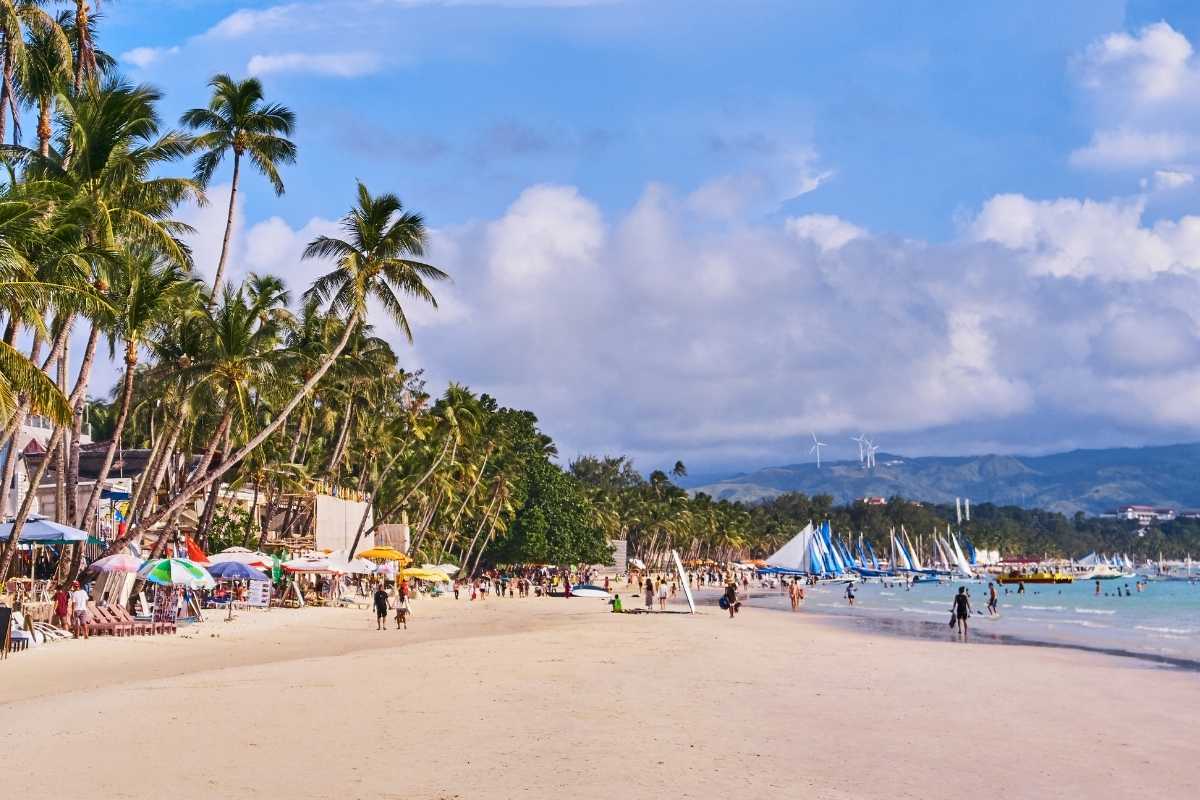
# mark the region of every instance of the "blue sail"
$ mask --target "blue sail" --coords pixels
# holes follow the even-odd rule
[[[866,546],[870,555],[870,559],[873,569],[877,571],[881,569],[877,558],[870,541],[866,541]]]
[[[857,565],[851,553],[844,540],[839,539],[839,546],[847,569],[854,569]]]
[[[963,537],[962,542],[967,551],[968,560],[970,565],[976,565],[976,551],[969,539]]]
[[[860,536],[857,546],[858,559],[861,566],[866,567],[869,562],[864,547],[864,539]]]
[[[845,572],[845,568],[837,551],[833,543],[831,526],[828,520],[822,522],[821,533],[832,569],[833,574],[841,574]]]

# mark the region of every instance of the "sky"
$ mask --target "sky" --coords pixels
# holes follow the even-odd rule
[[[822,459],[858,458],[851,436],[866,432],[884,451],[910,454],[1041,453],[1073,448],[1166,443],[1200,438],[1200,54],[1200,5],[1183,2],[800,2],[796,0],[300,0],[286,4],[219,0],[105,0],[98,41],[130,79],[163,88],[167,119],[207,101],[206,81],[217,72],[261,78],[268,99],[296,110],[299,162],[285,169],[282,198],[258,174],[244,174],[230,271],[280,274],[298,295],[327,266],[298,258],[314,235],[335,232],[360,179],[374,192],[394,191],[431,226],[430,260],[454,278],[437,288],[438,310],[410,305],[415,341],[410,346],[380,313],[371,319],[410,369],[423,369],[434,394],[451,379],[536,413],[566,460],[580,453],[630,454],[644,470],[684,460],[693,471],[719,473],[809,460],[812,433],[829,444]],[[212,275],[219,250],[230,176],[217,173],[205,207],[184,209],[199,272]]]

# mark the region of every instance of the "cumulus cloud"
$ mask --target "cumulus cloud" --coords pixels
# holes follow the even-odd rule
[[[940,244],[882,236],[835,216],[811,215],[709,228],[687,196],[653,183],[629,209],[609,215],[576,187],[546,184],[528,187],[497,217],[433,231],[429,260],[450,271],[454,282],[437,286],[438,311],[410,304],[417,342],[410,349],[380,312],[372,318],[409,367],[425,367],[433,389],[452,378],[536,412],[567,454],[619,450],[655,464],[670,455],[698,465],[787,459],[811,429],[832,435],[867,430],[882,434],[885,444],[924,441],[928,431],[993,448],[1036,450],[1050,444],[1096,444],[1097,429],[1188,435],[1200,431],[1200,217],[1146,223],[1139,202],[996,196],[973,213],[957,241]],[[239,276],[252,269],[282,275],[298,295],[327,265],[299,260],[301,249],[314,235],[336,231],[336,221],[316,217],[298,228],[274,217],[241,230],[235,238],[232,270]],[[221,216],[214,205],[189,220],[219,246]],[[197,244],[197,257],[215,261],[215,249]]]
[[[1074,167],[1096,169],[1170,168],[1195,158],[1200,150],[1200,66],[1190,41],[1164,21],[1146,26],[1135,33],[1117,32],[1104,36],[1088,47],[1075,61],[1075,74],[1093,109],[1096,127],[1088,144],[1071,152],[1069,160]]]
[[[788,219],[785,223],[785,228],[797,238],[811,240],[823,251],[836,250],[853,240],[866,235],[865,230],[836,216],[819,214],[813,214]]]
[[[291,52],[265,55],[257,54],[252,56],[247,65],[247,70],[250,74],[261,75],[285,73],[310,74],[344,78],[359,77],[377,72],[383,67],[383,60],[377,53],[363,51],[347,51],[331,53],[313,53]]]
[[[1167,191],[1184,187],[1189,185],[1194,182],[1195,177],[1192,173],[1175,170],[1155,170],[1153,177],[1153,188],[1158,191]]]

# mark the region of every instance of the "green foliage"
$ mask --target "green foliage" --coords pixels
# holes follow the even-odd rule
[[[494,558],[500,563],[547,563],[560,565],[605,562],[612,556],[604,531],[592,522],[588,499],[577,481],[550,462],[543,459],[532,463],[525,476],[526,496],[506,537],[498,543]]]
[[[259,532],[248,510],[237,508],[220,508],[214,515],[207,537],[208,552],[216,553],[233,546],[243,547],[253,550],[258,546]]]

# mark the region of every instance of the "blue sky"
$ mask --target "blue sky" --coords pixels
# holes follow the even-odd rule
[[[103,5],[100,45],[119,57],[128,76],[166,89],[168,117],[204,101],[211,73],[259,74],[270,98],[297,110],[300,163],[286,172],[287,194],[277,199],[255,175],[245,180],[233,269],[278,272],[302,290],[318,268],[295,258],[307,237],[328,230],[351,201],[353,179],[400,195],[435,228],[433,255],[456,276],[437,314],[418,312],[417,343],[399,347],[407,364],[426,368],[433,389],[452,378],[536,411],[566,452],[630,452],[644,468],[683,459],[710,471],[804,459],[809,429],[857,454],[847,436],[867,429],[892,452],[1046,451],[1063,447],[1147,443],[1196,438],[1200,410],[1199,235],[1195,234],[1193,164],[1200,164],[1200,10],[1181,2],[690,2],[635,0],[301,0],[288,4],[215,0],[123,0]],[[208,209],[190,210],[199,270],[211,273],[219,241],[223,177],[218,174]]]

